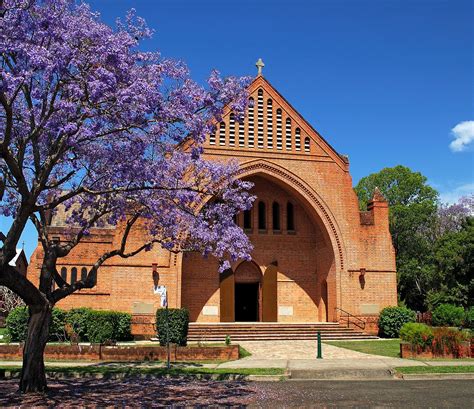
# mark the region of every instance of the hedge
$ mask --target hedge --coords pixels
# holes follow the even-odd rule
[[[399,332],[401,328],[405,323],[414,322],[416,321],[416,313],[408,308],[394,306],[396,307],[387,307],[383,309],[380,313],[378,324],[379,328],[379,332],[380,336],[391,338],[395,338],[399,336]]]
[[[53,308],[52,313],[52,319],[48,341],[64,341],[72,338],[74,333],[78,336],[78,340],[83,342],[102,343],[109,341],[127,341],[132,339],[131,330],[131,315],[126,313],[111,311],[98,311],[87,308],[79,308],[66,311],[57,308]],[[7,329],[13,342],[25,341],[27,329],[29,313],[27,307],[18,307],[11,311],[7,318]]]
[[[171,308],[168,309],[162,308],[157,310],[156,316],[156,320],[160,345],[164,346],[167,342],[167,333],[169,333],[169,342],[183,346],[187,346],[187,339],[189,323],[189,313],[187,309],[183,308],[179,309]],[[168,324],[167,321],[167,314],[168,316]]]
[[[435,308],[432,314],[432,324],[435,326],[459,326],[463,325],[465,317],[465,313],[463,308],[450,304],[441,304]]]
[[[409,343],[414,346],[424,349],[428,346],[431,346],[434,337],[432,328],[426,324],[410,322],[403,325],[399,333],[401,340]]]
[[[466,312],[465,325],[472,330],[474,330],[474,307],[470,307]]]

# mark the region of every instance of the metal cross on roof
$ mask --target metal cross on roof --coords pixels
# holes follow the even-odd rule
[[[265,65],[260,57],[256,63],[256,66],[258,70],[257,76],[258,75],[262,75],[262,69]]]

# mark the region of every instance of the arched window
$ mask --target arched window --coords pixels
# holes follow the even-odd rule
[[[296,151],[300,151],[301,149],[301,133],[300,128],[296,128],[295,131],[295,149]]]
[[[239,133],[239,145],[240,147],[244,147],[245,145],[245,130],[244,119],[240,119],[238,123]]]
[[[292,119],[288,118],[286,120],[286,128],[285,132],[286,144],[286,150],[291,150],[292,148],[292,137],[291,120]]]
[[[211,145],[215,145],[216,143],[216,136],[215,131],[211,133],[209,137],[209,144]]]
[[[67,282],[67,269],[66,267],[62,267],[61,270],[60,274],[62,279],[66,282]]]
[[[281,109],[277,109],[276,114],[276,136],[277,141],[276,143],[278,151],[282,149],[282,111]]]
[[[71,270],[71,284],[74,284],[77,280],[77,268],[75,267],[74,266]]]
[[[265,230],[266,228],[266,206],[264,202],[259,202],[258,205],[258,229],[261,230]]]
[[[226,127],[224,122],[221,122],[219,128],[219,145],[225,145],[225,138]]]
[[[87,275],[88,275],[87,269],[86,267],[82,267],[81,272],[81,281],[85,281],[87,279]]]
[[[264,145],[264,141],[263,120],[264,115],[263,100],[264,100],[263,95],[263,90],[259,88],[258,92],[257,111],[258,141],[258,147],[263,149]]]
[[[244,213],[244,229],[251,229],[252,227],[252,223],[251,210],[245,210]]]
[[[293,231],[295,230],[294,215],[294,207],[292,203],[288,201],[287,206],[287,230],[289,231]]]
[[[281,229],[280,220],[280,207],[279,203],[275,202],[273,202],[272,207],[272,214],[273,230],[277,230],[277,231]]]
[[[304,141],[304,146],[305,152],[310,152],[310,138],[308,137],[306,137]]]
[[[253,149],[254,145],[254,100],[253,98],[249,98],[248,117],[248,147]]]
[[[231,113],[229,119],[229,144],[230,146],[234,146],[235,144],[235,117],[234,113]]]

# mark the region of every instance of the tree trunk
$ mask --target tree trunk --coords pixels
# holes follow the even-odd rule
[[[29,308],[30,316],[28,323],[28,330],[23,352],[23,364],[21,374],[19,387],[21,392],[44,392],[47,388],[44,360],[44,352],[48,337],[52,314],[52,308],[49,304],[42,306],[34,306]]]

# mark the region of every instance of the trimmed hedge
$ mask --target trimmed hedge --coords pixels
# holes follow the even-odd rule
[[[25,340],[26,338],[28,323],[29,313],[27,307],[21,306],[23,307],[17,307],[10,311],[6,319],[6,325],[11,341],[16,342],[20,342]]]
[[[432,324],[435,326],[459,326],[463,325],[465,317],[465,313],[463,308],[450,304],[441,304],[433,310],[432,319]]]
[[[103,343],[107,341],[127,341],[132,339],[131,330],[131,314],[113,311],[98,311],[87,308],[79,308],[66,311],[57,308],[53,308],[52,313],[52,319],[48,341],[64,341],[70,339],[73,334],[77,334],[81,342]],[[25,341],[26,337],[29,314],[27,307],[18,307],[10,312],[7,318],[7,329],[13,342]]]
[[[400,330],[404,324],[416,321],[416,313],[413,311],[405,307],[398,307],[387,307],[383,309],[380,313],[378,324],[379,328],[379,335],[383,337],[394,338],[398,338]]]
[[[472,330],[474,330],[474,307],[470,307],[466,312],[465,325]]]
[[[419,323],[410,322],[403,325],[399,333],[401,340],[409,343],[414,346],[420,347],[423,349],[431,345],[434,337],[432,328],[425,324]]]
[[[171,308],[168,309],[162,308],[157,310],[156,317],[156,321],[158,332],[159,341],[162,346],[166,345],[167,339],[167,328],[169,333],[169,342],[183,346],[187,346],[187,339],[189,323],[189,313],[187,309],[183,308],[179,309]],[[167,313],[168,317],[169,327],[167,325]]]

